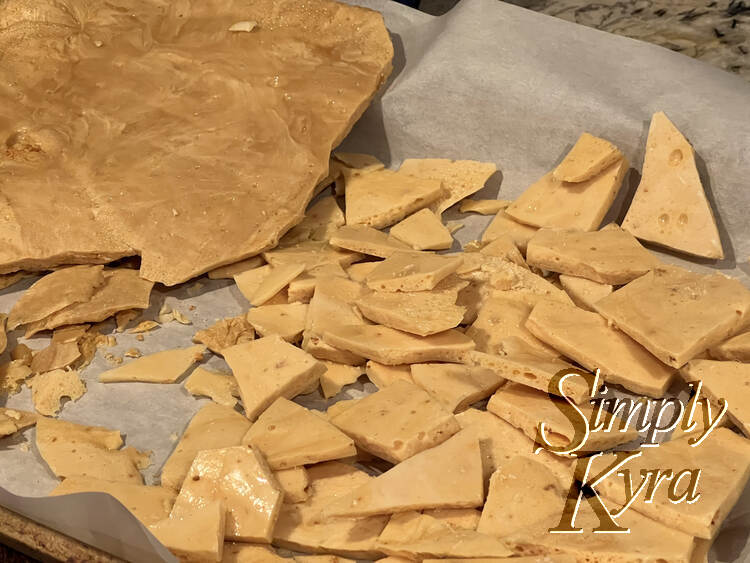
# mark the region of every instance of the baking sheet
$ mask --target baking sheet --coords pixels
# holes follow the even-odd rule
[[[436,18],[385,0],[360,0],[355,3],[383,11],[395,46],[394,71],[383,97],[375,101],[342,145],[345,150],[372,153],[394,166],[409,157],[446,157],[495,161],[502,173],[495,175],[480,196],[512,199],[553,166],[585,130],[615,142],[640,170],[650,115],[664,110],[694,145],[700,158],[701,173],[719,222],[726,258],[719,264],[688,262],[663,254],[667,261],[685,264],[696,270],[720,269],[749,283],[750,230],[745,216],[750,200],[750,86],[738,77],[664,49],[555,19],[494,0],[465,0],[444,17]],[[126,445],[153,451],[153,465],[143,473],[150,484],[192,416],[206,401],[191,397],[181,386],[133,383],[99,384],[96,375],[111,366],[101,357],[106,351],[118,356],[133,346],[145,353],[189,344],[193,333],[222,317],[238,315],[249,306],[232,282],[201,279],[170,290],[156,289],[146,318],[154,318],[164,302],[191,317],[193,326],[171,323],[146,335],[143,343],[130,334],[117,334],[118,346],[102,350],[82,375],[89,389],[84,397],[63,407],[61,419],[116,428],[126,434]],[[0,441],[0,504],[130,561],[170,561],[174,560],[119,504],[102,495],[88,493],[68,498],[32,499],[23,496],[43,496],[58,483],[33,446],[35,430]],[[722,529],[711,556],[712,562],[750,561],[750,491],[746,491]],[[467,225],[455,237],[463,243],[478,237],[490,218],[449,211],[445,219],[459,219]],[[640,177],[632,170],[609,218],[621,218]],[[7,311],[32,280],[0,292],[0,311]],[[6,405],[32,410],[29,390],[10,397]],[[316,395],[301,398],[305,405],[321,408],[325,403]],[[347,389],[344,395],[353,396],[369,391],[360,382]],[[46,345],[45,338],[34,338],[29,345],[37,349]],[[208,367],[221,367],[222,360],[212,357]]]

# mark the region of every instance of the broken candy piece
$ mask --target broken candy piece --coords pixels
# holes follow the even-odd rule
[[[54,370],[66,368],[74,363],[81,355],[77,342],[65,342],[67,343],[52,342],[48,347],[36,353],[33,358],[31,364],[32,371],[36,373],[43,373]]]
[[[391,236],[407,244],[415,250],[438,250],[451,248],[453,241],[453,237],[437,216],[430,209],[422,209],[393,226],[389,232]]]
[[[7,345],[6,322],[8,317],[5,313],[0,313],[0,355],[4,351]]]
[[[359,377],[363,372],[363,368],[356,366],[351,366],[329,361],[323,361],[326,366],[326,370],[320,377],[320,384],[325,398],[330,398],[339,393],[344,386],[356,382]]]
[[[61,407],[60,403],[63,397],[67,397],[72,401],[79,399],[86,391],[86,387],[76,371],[68,371],[57,369],[49,372],[38,374],[28,382],[32,390],[32,398],[36,411],[44,415],[51,416],[56,415]]]
[[[146,332],[148,332],[161,326],[159,323],[153,320],[144,320],[134,327],[127,331],[130,334],[140,334]]]
[[[33,351],[29,347],[24,344],[17,344],[14,348],[10,353],[11,358],[13,361],[17,361],[21,364],[28,366],[30,366],[33,358]]]
[[[664,364],[626,334],[612,327],[601,315],[569,305],[544,300],[538,302],[526,321],[526,328],[539,339],[585,368],[593,372],[598,369],[605,381],[622,386],[632,392],[658,398],[663,397],[674,378],[674,368]]]
[[[537,451],[533,440],[529,438],[520,430],[490,412],[470,408],[456,415],[457,420],[461,426],[463,432],[468,432],[474,435],[479,441],[482,458],[484,482],[487,483],[493,473],[504,466],[515,456],[525,457],[536,462],[541,463],[553,473],[561,487],[567,489],[572,481],[573,473],[571,461],[551,453],[543,449]]]
[[[321,198],[306,210],[303,220],[283,236],[282,243],[287,244],[306,240],[321,241],[327,241],[336,230],[345,224],[345,217],[334,197],[329,195]]]
[[[246,315],[247,320],[260,336],[277,335],[289,342],[295,342],[299,340],[304,329],[308,308],[307,304],[297,303],[275,305],[267,305],[251,308]]]
[[[202,450],[230,447],[240,445],[242,438],[250,427],[250,422],[243,416],[232,408],[216,404],[211,402],[200,409],[194,416],[161,471],[161,485],[177,491],[182,484],[196,454]]]
[[[562,513],[562,500],[566,492],[553,473],[542,464],[528,457],[512,457],[500,468],[492,474],[489,485],[488,496],[477,528],[479,532],[497,536],[516,533],[544,518],[554,516],[559,517]],[[523,495],[524,501],[523,506],[515,500],[515,495]],[[524,493],[530,493],[528,500]]]
[[[382,291],[422,291],[434,289],[439,282],[457,270],[462,263],[462,256],[446,256],[424,253],[419,254],[403,252],[396,252],[378,264],[366,278],[367,284],[371,289]]]
[[[503,210],[500,210],[487,227],[482,235],[481,240],[484,242],[492,241],[501,236],[509,236],[514,243],[522,253],[526,253],[527,243],[538,229],[536,228],[519,222],[514,219]]]
[[[192,463],[170,515],[171,519],[187,517],[196,510],[213,502],[221,502],[225,511],[225,522],[224,537],[231,540],[270,543],[273,529],[281,507],[282,493],[263,457],[251,447],[236,446],[224,448],[199,451]]]
[[[271,267],[304,265],[308,271],[326,264],[337,264],[343,267],[347,267],[362,257],[358,253],[333,247],[326,241],[306,241],[287,246],[280,246],[264,252],[263,256]]]
[[[262,266],[265,262],[261,256],[255,256],[211,270],[207,274],[208,279],[233,279],[235,275]]]
[[[711,206],[707,199],[696,166],[694,149],[686,139],[662,111],[653,115],[648,136],[641,180],[621,227],[640,239],[696,256],[719,259],[724,257],[723,248]]]
[[[98,380],[103,383],[124,382],[131,381],[157,383],[174,383],[194,364],[202,360],[205,349],[202,345],[197,345],[186,348],[162,351],[135,359],[120,367],[101,373]]]
[[[15,393],[19,391],[20,387],[20,383],[27,379],[33,372],[24,359],[19,359],[0,365],[0,391],[7,393]]]
[[[307,469],[310,481],[308,499],[301,503],[284,503],[274,531],[274,544],[290,549],[315,553],[323,553],[334,552],[357,558],[378,559],[382,554],[375,546],[375,541],[388,520],[388,516],[376,516],[361,518],[329,518],[321,516],[321,510],[337,498],[373,480],[371,476],[353,466],[334,461],[314,465]]]
[[[47,348],[39,351],[33,356],[30,367],[34,373],[43,373],[66,368],[80,358],[81,354],[77,340],[63,342],[53,339]]]
[[[386,365],[421,363],[432,361],[460,361],[464,353],[474,349],[474,341],[457,330],[450,330],[424,337],[418,336],[379,325],[345,325],[327,329],[323,336],[325,342],[333,346],[359,355]]]
[[[554,176],[561,181],[574,183],[586,181],[594,177],[623,157],[622,152],[612,144],[604,139],[596,137],[588,133],[584,132],[579,138],[573,147],[553,172]]]
[[[305,467],[295,467],[293,468],[278,470],[274,472],[275,478],[284,494],[283,498],[285,503],[291,503],[304,502],[308,497],[307,488],[309,484],[309,478]]]
[[[571,299],[577,306],[588,311],[595,311],[594,305],[596,302],[612,293],[613,289],[612,285],[592,281],[584,278],[571,276],[560,274],[558,278],[560,284]]]
[[[0,437],[8,436],[35,424],[38,417],[39,416],[33,413],[4,407],[0,407]]]
[[[266,263],[265,265],[238,272],[232,276],[238,288],[244,297],[249,301],[264,281],[271,271],[272,266]]]
[[[476,530],[481,514],[479,510],[472,508],[449,508],[447,509],[432,509],[423,511],[423,513],[444,523],[454,529],[471,530]]]
[[[281,557],[270,547],[256,544],[225,542],[222,556],[221,563],[290,563],[290,559]]]
[[[412,383],[411,370],[409,364],[390,366],[370,360],[366,363],[366,374],[369,380],[381,390],[399,380],[403,380]]]
[[[206,328],[197,332],[193,338],[193,342],[204,344],[209,350],[220,355],[224,349],[230,346],[247,342],[252,341],[255,336],[253,328],[244,316],[236,316],[238,317],[225,318]]]
[[[535,274],[528,269],[512,262],[495,258],[485,262],[479,271],[469,272],[461,277],[484,285],[484,293],[512,297],[525,298],[526,302],[535,302],[541,296],[571,304],[572,302],[565,292],[544,278]]]
[[[349,280],[336,278],[328,278],[324,283],[317,286],[309,305],[303,335],[302,348],[316,358],[328,360],[351,365],[360,365],[364,362],[364,358],[348,351],[331,346],[323,340],[323,333],[329,328],[344,325],[367,324],[354,304],[356,300],[365,294],[368,290],[358,283]]]
[[[116,330],[118,332],[124,332],[130,322],[140,315],[140,311],[131,309],[127,309],[119,312],[115,314]]]
[[[521,343],[520,346],[509,347],[507,356],[492,355],[476,351],[471,351],[465,354],[463,362],[470,366],[490,369],[500,377],[546,392],[549,390],[549,383],[558,372],[563,371],[574,373],[580,373],[579,369],[572,365],[559,359],[538,352]],[[582,376],[568,377],[562,384],[564,394],[578,404],[585,400],[589,395],[589,386]],[[511,337],[510,341],[517,340]]]
[[[139,470],[149,465],[150,453],[143,453],[131,447],[119,449],[123,444],[119,431],[99,427],[78,425],[70,422],[43,417],[39,417],[37,421],[36,434],[36,444],[40,454],[55,475],[64,478],[78,475],[107,480],[142,484],[143,480]]]
[[[440,401],[452,412],[464,411],[470,405],[491,395],[505,380],[489,369],[469,367],[459,364],[412,364],[411,369],[412,378],[414,382]]]
[[[462,322],[466,309],[455,304],[457,295],[446,292],[386,292],[374,291],[362,297],[355,302],[357,306],[364,316],[374,322],[396,329],[421,336],[427,336],[454,328]]]
[[[237,382],[231,374],[223,374],[214,372],[198,366],[185,381],[184,385],[186,390],[194,395],[201,395],[210,397],[216,403],[229,407],[233,407],[237,402],[236,397],[240,396]]]
[[[507,200],[498,200],[482,199],[478,200],[472,199],[466,199],[460,202],[459,212],[463,213],[472,212],[484,215],[494,215],[507,207],[511,202]]]
[[[726,428],[716,428],[711,436],[696,447],[690,444],[690,438],[686,437],[662,443],[659,447],[643,448],[643,454],[628,461],[625,467],[631,471],[631,475],[642,475],[654,468],[680,468],[675,470],[700,470],[700,501],[691,503],[684,502],[676,504],[668,498],[669,483],[664,482],[661,487],[655,486],[652,500],[647,503],[644,496],[638,496],[629,508],[669,527],[700,538],[709,539],[713,537],[744,489],[750,475],[750,441]],[[605,479],[596,487],[599,494],[619,504],[625,503],[625,489],[620,477],[613,475]],[[592,462],[590,469],[592,475],[597,475],[614,461],[614,454],[606,454]]]
[[[285,469],[353,456],[357,453],[351,439],[320,415],[284,398],[280,397],[263,412],[243,438],[243,443],[258,449],[263,455],[272,469]]]
[[[190,562],[218,562],[222,560],[226,512],[224,505],[221,501],[214,501],[198,507],[180,517],[170,517],[147,526],[150,532],[181,561]]]
[[[330,240],[331,245],[337,247],[376,257],[385,258],[391,256],[394,252],[401,251],[410,252],[411,248],[405,244],[383,232],[364,225],[346,225],[337,230],[332,236]]]
[[[441,444],[410,457],[369,482],[331,502],[324,510],[324,516],[364,516],[433,508],[460,508],[481,506],[483,499],[482,464],[478,439],[470,433],[460,432]]]
[[[750,332],[745,332],[734,336],[710,349],[710,353],[713,358],[720,360],[731,360],[743,362],[750,362]]]
[[[438,180],[442,183],[444,190],[440,197],[429,207],[438,215],[459,201],[480,190],[497,169],[495,164],[468,160],[434,159],[406,159],[400,167],[399,172],[423,178]]]
[[[586,232],[567,229],[540,229],[529,242],[527,247],[526,260],[529,265],[543,269],[579,277],[605,284],[623,285],[641,276],[661,263],[658,258],[640,245],[633,236],[615,225],[598,231]]]
[[[330,422],[355,440],[358,446],[392,463],[398,463],[443,442],[459,431],[460,427],[449,409],[418,386],[404,381],[396,381],[391,385],[359,400],[350,407],[330,417]]]
[[[558,355],[556,351],[534,336],[525,326],[526,321],[534,306],[535,302],[540,300],[527,294],[510,292],[497,292],[484,301],[473,323],[464,333],[475,341],[477,350],[484,353],[501,355],[507,352],[508,339],[515,336],[531,348],[540,353],[554,356]]]
[[[480,255],[498,257],[506,260],[524,268],[528,268],[527,264],[518,248],[512,238],[508,235],[501,235],[489,242],[480,242],[483,246],[479,251]]]
[[[627,159],[623,157],[596,176],[586,181],[577,183],[567,183],[556,179],[551,171],[531,186],[504,211],[518,221],[537,227],[562,227],[590,231],[598,228],[619,191],[629,167]]]
[[[453,556],[473,559],[477,557],[494,557],[509,556],[514,553],[497,538],[470,530],[452,528],[447,524],[429,515],[416,512],[407,512],[393,515],[378,539],[377,545],[385,552],[392,555],[423,558]]]
[[[41,278],[25,291],[10,311],[7,323],[10,330],[26,324],[41,320],[72,304],[87,301],[92,297],[98,287],[104,284],[103,266],[82,265],[59,269]]]
[[[303,273],[290,283],[286,290],[289,304],[298,303],[309,303],[314,293],[318,283],[326,283],[326,279],[333,277],[344,278],[349,278],[343,267],[337,263],[330,263],[315,267]]]
[[[674,266],[660,266],[595,303],[597,311],[666,364],[678,368],[700,353],[725,339],[739,329],[746,321],[750,305],[750,292],[741,282],[718,273],[710,275],[696,273]]]
[[[282,264],[277,266],[272,266],[264,278],[259,285],[248,299],[253,306],[259,306],[267,302],[283,289],[294,279],[302,273],[305,269],[305,264]]]
[[[540,423],[545,422],[545,437],[550,444],[557,448],[569,446],[573,441],[575,429],[569,418],[562,413],[561,406],[565,402],[544,392],[516,383],[509,383],[495,393],[489,400],[487,410],[523,431],[530,439],[536,440]],[[581,452],[601,452],[632,441],[638,438],[638,432],[627,423],[618,417],[614,417],[606,411],[602,411],[599,421],[607,427],[612,423],[611,431],[590,432]],[[591,422],[593,409],[589,404],[583,403],[578,407],[585,418]],[[627,430],[621,431],[626,426]]]
[[[727,414],[731,420],[746,436],[750,436],[750,365],[733,361],[716,361],[699,359],[690,361],[679,371],[685,382],[694,383],[702,382],[702,388],[710,400],[718,403],[724,398],[727,402]]]
[[[333,158],[347,167],[351,169],[355,169],[358,173],[362,173],[364,171],[372,171],[382,169],[386,166],[376,157],[368,154],[341,152],[337,151],[333,153]]]
[[[254,341],[229,347],[224,350],[224,356],[238,383],[246,417],[253,421],[277,398],[282,397],[290,399],[308,389],[317,385],[319,376],[325,371],[326,366],[304,351],[286,342],[278,336],[268,336]]]
[[[147,486],[138,484],[104,480],[80,475],[65,478],[49,495],[56,496],[85,492],[100,492],[109,494],[119,501],[139,520],[146,526],[168,517],[175,500],[175,493],[167,488],[156,486]]]
[[[61,326],[88,323],[100,322],[123,310],[148,308],[150,296],[154,283],[141,278],[138,271],[126,268],[106,269],[102,272],[104,283],[97,287],[90,299],[80,301],[69,305],[53,313],[41,320],[31,323],[27,326],[26,337],[30,336],[41,330],[50,330]]]
[[[401,170],[397,172],[385,168],[364,174],[348,177],[346,181],[346,225],[360,224],[376,228],[387,227],[399,221],[408,215],[435,202],[443,192],[440,180],[416,177]]]

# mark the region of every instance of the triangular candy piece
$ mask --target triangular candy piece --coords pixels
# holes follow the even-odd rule
[[[556,178],[565,182],[582,182],[592,178],[623,157],[622,152],[612,144],[605,140],[584,132],[564,159],[557,167],[553,173]]]
[[[227,348],[222,352],[237,381],[246,416],[253,421],[279,397],[292,398],[317,387],[320,375],[325,371],[326,366],[304,351],[285,341],[278,336],[274,335]]]
[[[622,225],[637,238],[692,255],[709,258],[722,259],[724,255],[715,219],[697,171],[693,147],[663,112],[659,112],[653,115],[649,131],[641,181]]]
[[[447,441],[433,448],[417,454],[348,494],[344,495],[324,509],[324,514],[331,516],[361,516],[391,513],[432,508],[463,508],[480,506],[483,501],[483,484],[482,463],[478,440],[475,434],[468,432],[460,432]]]
[[[452,235],[435,213],[428,209],[422,209],[393,226],[390,231],[390,235],[417,250],[432,250],[449,249],[453,243]]]
[[[423,208],[437,200],[444,193],[440,179],[420,178],[401,172],[384,169],[359,176],[347,178],[346,193],[346,225],[364,224],[378,229],[392,225],[408,215]]]
[[[171,350],[166,350],[138,358],[120,367],[100,373],[99,382],[105,383],[133,381],[137,382],[174,383],[194,364],[202,360],[205,349],[201,344],[189,347]]]
[[[352,440],[320,415],[284,398],[278,398],[258,419],[244,437],[243,444],[250,444],[261,452],[272,469],[283,469],[348,457],[356,455],[356,449]]]

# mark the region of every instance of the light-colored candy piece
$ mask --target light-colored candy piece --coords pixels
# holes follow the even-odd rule
[[[675,250],[702,257],[719,259],[725,256],[713,212],[702,185],[696,165],[693,147],[662,111],[653,115],[647,141],[641,181],[622,224],[623,228],[642,240],[652,242]]]
[[[262,453],[271,468],[276,470],[290,468],[349,457],[356,454],[354,441],[320,415],[284,398],[277,398],[259,417],[243,438],[243,443],[251,445]]]
[[[277,398],[282,397],[290,399],[312,387],[317,386],[319,377],[325,370],[325,366],[307,353],[286,342],[278,336],[268,336],[248,343],[235,345],[224,350],[224,356],[238,384],[246,416],[253,421]]]

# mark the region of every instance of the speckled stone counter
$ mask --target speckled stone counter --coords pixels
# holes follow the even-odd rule
[[[666,47],[740,75],[750,81],[750,0],[512,0],[508,0],[514,4],[605,31],[653,43]],[[435,14],[443,13],[455,4],[457,0],[422,0],[420,7],[425,11]]]

